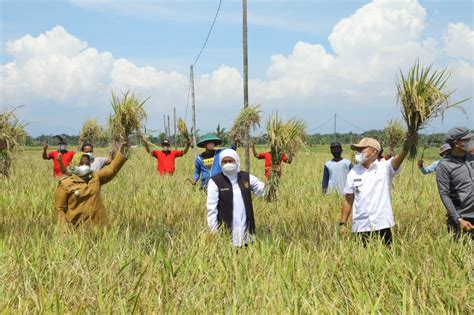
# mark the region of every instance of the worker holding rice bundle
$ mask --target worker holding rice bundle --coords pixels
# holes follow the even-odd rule
[[[436,172],[437,167],[439,163],[442,160],[437,160],[432,162],[430,165],[425,167],[423,159],[417,160],[417,164],[422,174],[425,175]],[[443,143],[440,148],[439,153],[440,157],[442,158],[451,152],[451,146],[447,143]]]
[[[190,141],[187,141],[186,145],[184,150],[171,150],[171,146],[169,140],[166,139],[161,142],[162,150],[151,150],[148,141],[144,141],[144,145],[147,152],[157,159],[157,168],[158,172],[161,176],[168,175],[173,175],[175,171],[175,159],[183,156],[188,152],[190,145]]]
[[[265,176],[268,180],[269,179],[271,175],[271,170],[273,170],[281,175],[281,165],[283,162],[289,164],[291,164],[293,159],[292,155],[281,154],[280,163],[276,165],[272,165],[272,156],[270,151],[260,152],[258,153],[255,147],[255,143],[252,143],[252,149],[254,157],[260,160],[264,160],[265,161],[264,165],[265,169]]]
[[[456,240],[464,233],[468,233],[469,237],[474,240],[474,161],[468,158],[468,154],[472,149],[472,143],[474,135],[468,128],[460,127],[449,129],[445,142],[449,144],[452,148],[451,152],[442,159],[437,166],[436,177],[439,193],[442,201],[447,211],[447,225],[449,230],[452,231]]]
[[[64,138],[60,136],[56,136],[58,139],[58,150],[52,151],[48,153],[47,150],[49,146],[46,142],[43,147],[43,152],[42,156],[44,160],[53,160],[53,173],[55,177],[60,178],[68,175],[62,171],[61,168],[58,157],[59,156],[65,168],[67,168],[71,162],[76,152],[67,150],[67,144]]]
[[[91,157],[87,154],[82,154],[79,165],[76,170],[72,175],[60,179],[55,195],[55,203],[57,220],[59,225],[63,228],[68,226],[75,227],[85,224],[99,225],[102,226],[107,224],[108,218],[107,211],[102,201],[101,192],[101,187],[111,181],[118,173],[126,161],[125,153],[128,148],[128,143],[123,143],[120,148],[111,164],[96,172],[91,169]]]
[[[401,152],[394,157],[388,160],[378,160],[377,158],[381,148],[380,144],[376,139],[370,138],[364,138],[357,144],[351,145],[351,149],[356,151],[355,156],[357,164],[349,172],[344,190],[345,198],[342,205],[340,221],[340,232],[344,234],[347,230],[346,226],[351,212],[353,213],[352,232],[356,234],[366,244],[368,240],[374,237],[381,239],[385,245],[390,246],[392,242],[392,233],[391,228],[395,227],[395,223],[391,201],[391,194],[392,182],[395,176],[400,173],[402,164],[408,152],[405,145],[403,145]],[[416,140],[416,133],[410,140]]]

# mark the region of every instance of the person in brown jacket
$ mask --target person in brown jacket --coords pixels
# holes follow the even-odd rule
[[[80,164],[77,172],[60,180],[55,195],[55,205],[58,224],[63,228],[67,226],[77,227],[85,223],[100,226],[106,225],[108,220],[107,211],[102,201],[101,194],[101,186],[108,183],[115,177],[126,161],[124,155],[127,148],[127,144],[123,144],[120,150],[115,156],[111,164],[96,172],[90,171],[90,159],[89,155],[85,154],[81,156]]]

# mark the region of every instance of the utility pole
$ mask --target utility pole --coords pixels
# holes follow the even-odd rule
[[[334,117],[334,132],[333,139],[334,137],[333,141],[337,141],[336,131],[337,129],[336,130],[337,126],[337,114],[335,114]]]
[[[167,136],[167,132],[166,119],[166,115],[163,115],[163,119],[164,129],[165,139],[169,138]]]
[[[248,98],[248,58],[247,25],[247,0],[243,0],[242,6],[243,14],[242,12],[243,30],[243,84],[244,104],[244,108],[248,107],[249,103]],[[249,127],[246,137],[245,157],[246,163],[246,171],[250,173],[250,140]]]
[[[173,110],[174,126],[174,133],[173,140],[175,147],[176,150],[177,148],[177,124],[176,111],[176,107],[174,107]]]
[[[170,117],[171,116],[167,115],[167,120],[168,140],[171,140],[171,136],[170,121]]]
[[[197,132],[196,123],[196,119],[195,100],[194,79],[193,69],[193,65],[191,65],[190,68],[191,87],[192,99],[192,110],[193,130],[193,146],[195,159],[197,156],[197,147],[196,130]]]

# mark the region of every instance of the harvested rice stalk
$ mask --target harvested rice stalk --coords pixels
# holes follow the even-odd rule
[[[403,124],[402,124],[401,120],[389,120],[387,125],[383,130],[383,140],[388,147],[392,149],[393,149],[401,145],[406,136],[407,132],[407,131]]]
[[[229,132],[229,136],[236,145],[241,146],[246,145],[246,138],[250,131],[254,130],[259,127],[261,122],[260,115],[261,112],[259,104],[254,106],[249,106],[243,109],[240,113],[236,118],[232,127]]]
[[[305,145],[306,135],[306,125],[303,121],[295,119],[294,118],[284,122],[277,113],[270,116],[267,125],[267,132],[269,140],[272,159],[272,166],[270,170],[270,178],[267,187],[266,196],[266,200],[271,202],[276,200],[280,182],[281,173],[280,168],[281,158],[283,154],[287,154],[291,158],[296,155],[299,150]]]
[[[96,142],[105,138],[105,133],[103,128],[98,122],[96,119],[91,119],[86,121],[83,125],[80,135],[80,141],[81,145],[87,142],[89,142],[95,144]]]
[[[0,112],[0,173],[5,176],[9,178],[9,173],[12,160],[12,153],[15,147],[24,142],[27,134],[25,130],[25,125],[20,122],[16,116],[15,113],[16,108],[12,110],[4,112]]]
[[[123,93],[121,98],[117,96],[112,92],[112,98],[111,103],[113,112],[109,118],[109,134],[113,143],[112,155],[119,150],[122,143],[129,141],[130,136],[134,135],[142,140],[144,137],[144,133],[142,127],[147,118],[147,115],[144,108],[144,105],[148,99],[141,100],[133,94],[129,92]]]
[[[464,109],[459,105],[468,99],[452,103],[450,98],[454,91],[447,90],[447,82],[451,74],[446,68],[442,70],[433,70],[431,66],[426,67],[420,66],[419,61],[418,60],[405,76],[400,70],[400,75],[397,82],[397,101],[401,109],[403,117],[407,127],[407,140],[405,143],[405,148],[408,152],[408,158],[412,160],[416,158],[418,142],[417,134],[423,129],[435,118],[440,116],[444,118],[445,111],[455,107],[461,110],[465,114]]]
[[[177,123],[177,127],[180,133],[183,138],[187,143],[191,143],[191,136],[189,132],[185,121],[181,118],[180,118]]]

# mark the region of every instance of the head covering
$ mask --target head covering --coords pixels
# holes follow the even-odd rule
[[[66,140],[60,135],[56,135],[55,136],[58,140],[60,145],[61,144],[67,144]]]
[[[238,173],[240,170],[240,159],[236,151],[235,151],[231,149],[226,149],[222,151],[221,150],[219,157],[219,164],[222,165],[222,161],[225,157],[229,157],[233,158],[238,166]]]
[[[218,145],[222,144],[222,140],[215,135],[211,133],[209,133],[201,137],[200,141],[197,144],[198,147],[203,148],[205,147],[206,143],[210,142],[214,142],[217,146]]]
[[[441,155],[442,155],[448,151],[452,149],[450,145],[451,144],[445,143],[444,143],[440,146],[439,153]]]
[[[92,143],[87,142],[85,143],[81,146],[81,151],[84,151],[84,148],[88,146],[90,146],[92,149],[93,152],[94,148],[92,144]]]
[[[381,150],[381,146],[379,142],[376,139],[372,138],[362,138],[358,144],[352,144],[351,147],[352,150],[356,150],[362,148],[371,147],[375,149],[380,152]]]
[[[170,143],[168,139],[166,139],[161,142],[161,146],[170,146]]]
[[[342,147],[340,143],[341,142],[336,141],[333,141],[332,143],[331,141],[330,148],[337,147]]]
[[[445,142],[451,145],[455,142],[453,141],[462,140],[468,140],[474,138],[474,133],[470,133],[470,129],[463,127],[454,127],[449,130],[446,135]]]

